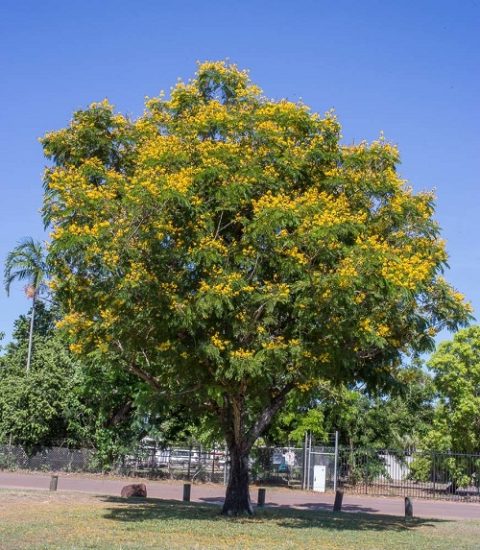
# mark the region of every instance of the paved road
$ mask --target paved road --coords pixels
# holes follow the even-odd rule
[[[266,505],[274,507],[289,507],[312,510],[323,509],[332,510],[334,495],[279,488],[267,488]],[[414,504],[415,517],[443,519],[480,519],[480,503],[472,503],[415,499]],[[106,477],[86,477],[79,475],[59,474],[58,491],[77,491],[105,495],[119,496],[122,487],[128,483],[139,483],[139,479],[114,479]],[[360,512],[401,516],[404,512],[404,498],[371,497],[345,494],[343,504],[343,510],[349,512]],[[50,475],[29,473],[0,472],[0,488],[36,489],[49,489]],[[176,500],[181,500],[183,491],[182,482],[176,481],[155,481],[145,480],[149,497]],[[205,484],[192,485],[191,501],[223,504],[224,490],[223,485]],[[252,499],[256,500],[256,489],[252,487]]]

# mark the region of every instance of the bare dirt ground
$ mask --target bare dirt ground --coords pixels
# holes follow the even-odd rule
[[[135,478],[125,478],[59,473],[58,492],[59,498],[63,491],[73,491],[100,495],[119,496],[122,487],[129,483],[138,483],[142,482],[146,484],[149,497],[170,500],[181,500],[183,492],[183,481],[154,481]],[[302,510],[332,510],[334,494],[268,487],[267,491],[266,506],[277,508],[292,508]],[[414,503],[414,516],[421,518],[444,519],[480,519],[480,503],[440,501],[417,499]],[[404,515],[404,501],[402,497],[388,497],[349,495],[348,493],[344,496],[343,511],[399,516]],[[0,472],[0,488],[48,490],[50,482],[50,474],[15,472]],[[199,484],[192,485],[191,498],[192,502],[219,504],[223,503],[225,487],[219,484]],[[257,491],[256,487],[251,487],[252,501],[256,501]]]

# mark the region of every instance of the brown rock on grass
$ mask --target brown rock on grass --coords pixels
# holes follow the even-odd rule
[[[136,497],[147,498],[147,492],[145,484],[133,484],[124,486],[121,491],[121,497],[128,498],[132,497]]]

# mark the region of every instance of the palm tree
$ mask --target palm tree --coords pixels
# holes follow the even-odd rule
[[[4,271],[4,285],[8,296],[9,295],[11,283],[16,280],[28,282],[25,288],[26,296],[32,299],[32,305],[29,334],[27,361],[26,370],[29,371],[32,351],[33,333],[36,301],[41,293],[46,287],[45,282],[47,275],[47,267],[44,255],[44,249],[41,243],[30,238],[24,238],[7,256]]]

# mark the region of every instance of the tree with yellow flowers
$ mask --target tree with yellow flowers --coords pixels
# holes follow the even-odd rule
[[[86,357],[100,357],[140,377],[160,398],[187,404],[194,414],[207,415],[221,427],[229,449],[231,470],[223,512],[234,515],[252,512],[248,486],[248,459],[250,450],[292,392],[306,395],[320,383],[366,383],[370,388],[387,387],[396,381],[403,354],[431,349],[435,332],[444,326],[455,328],[469,319],[469,307],[441,276],[447,257],[433,214],[434,209],[432,193],[415,194],[397,174],[398,150],[385,140],[351,146],[340,145],[340,127],[332,112],[322,118],[301,103],[268,100],[243,70],[221,62],[201,63],[193,80],[175,85],[168,99],[162,96],[147,100],[145,114],[134,120],[117,113],[106,100],[75,113],[69,126],[42,138],[45,155],[54,162],[45,175],[44,217],[52,229],[49,259],[53,272],[51,285],[66,314],[60,324],[70,334],[72,350]]]

